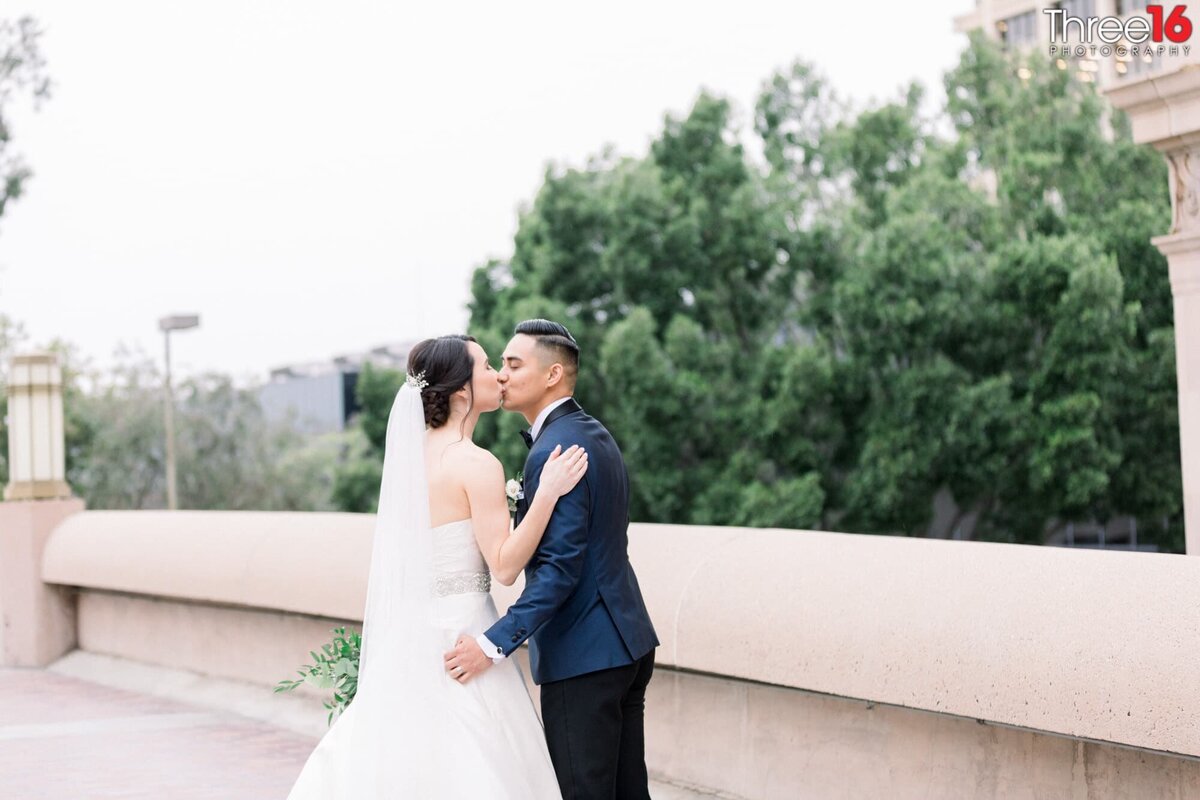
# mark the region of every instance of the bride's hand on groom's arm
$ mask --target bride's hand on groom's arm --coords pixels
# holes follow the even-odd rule
[[[464,634],[458,638],[454,649],[443,654],[446,672],[461,684],[465,684],[478,675],[490,668],[494,663],[490,657],[484,653],[476,640]]]
[[[550,455],[542,469],[538,485],[539,492],[545,492],[556,499],[570,492],[586,474],[588,463],[586,451],[580,445],[573,445],[563,452],[559,444]]]
[[[560,498],[576,487],[587,472],[587,455],[581,447],[573,446],[564,452],[557,446],[545,463],[533,469],[534,480],[540,477],[521,522],[515,529],[511,527],[503,468],[498,459],[488,451],[480,451],[477,463],[464,475],[464,485],[470,506],[474,532],[481,551],[495,580],[505,585],[512,585],[526,566],[540,542],[551,515]]]

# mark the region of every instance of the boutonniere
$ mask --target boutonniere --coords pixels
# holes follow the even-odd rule
[[[523,472],[518,472],[516,478],[509,480],[506,484],[506,492],[510,514],[515,514],[518,501],[524,499],[523,482]]]

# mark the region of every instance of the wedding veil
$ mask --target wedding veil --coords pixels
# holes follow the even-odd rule
[[[343,717],[354,717],[348,742],[351,750],[341,763],[360,765],[341,776],[346,798],[400,797],[417,798],[438,796],[453,779],[451,743],[444,738],[444,706],[440,701],[448,687],[459,688],[444,672],[442,655],[449,647],[433,616],[433,544],[424,451],[425,418],[418,380],[410,376],[395,398],[388,421],[383,469],[365,606],[357,693]],[[442,774],[441,786],[423,786],[421,776]],[[445,771],[429,763],[430,759],[445,760]]]

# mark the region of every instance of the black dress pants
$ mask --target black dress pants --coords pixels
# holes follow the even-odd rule
[[[644,721],[645,693],[654,668],[654,655],[652,651],[631,664],[543,684],[541,688],[541,706],[548,747],[564,800],[650,800],[645,759]]]

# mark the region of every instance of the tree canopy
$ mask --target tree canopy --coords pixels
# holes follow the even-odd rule
[[[579,401],[612,428],[631,466],[635,520],[813,528],[915,535],[929,533],[935,494],[949,492],[960,519],[972,518],[971,536],[1039,543],[1054,524],[1135,515],[1169,548],[1177,548],[1181,504],[1171,302],[1165,260],[1148,241],[1170,223],[1165,168],[1155,151],[1131,143],[1127,122],[1093,91],[1051,63],[1019,62],[977,37],[946,77],[947,104],[940,118],[922,119],[922,91],[915,85],[898,100],[851,113],[812,65],[799,62],[766,80],[746,132],[728,100],[702,93],[685,117],[669,116],[644,157],[599,154],[582,167],[550,166],[532,204],[522,212],[511,259],[483,264],[472,278],[471,330],[496,359],[517,320],[543,315],[566,323],[582,347]],[[515,415],[495,414],[476,433],[516,471],[523,456]]]

